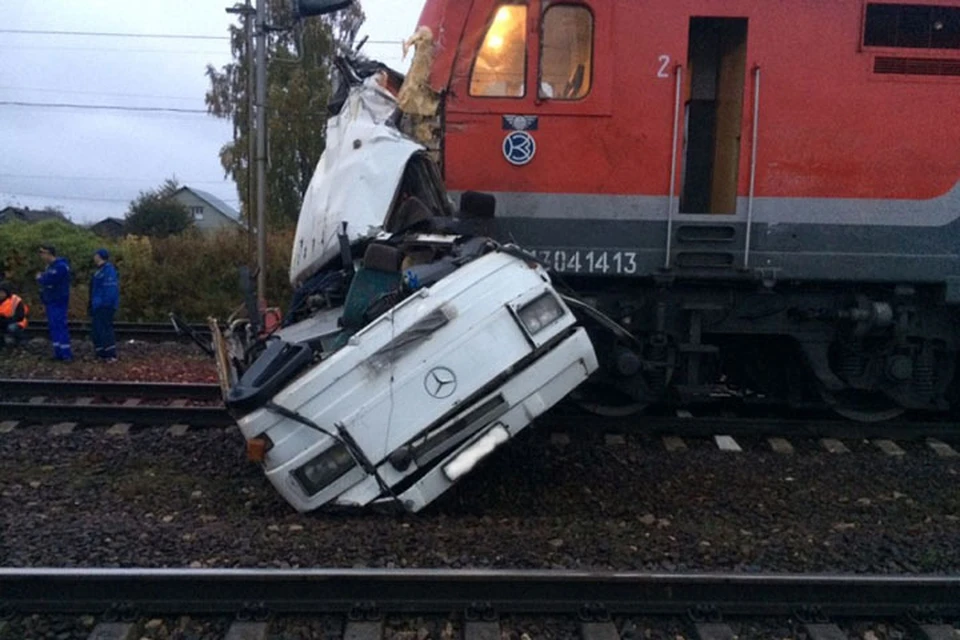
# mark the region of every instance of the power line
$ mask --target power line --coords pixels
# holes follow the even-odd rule
[[[43,194],[19,192],[5,192],[0,189],[0,192],[16,198],[23,197],[31,197],[68,200],[100,202],[122,202],[126,203],[130,202],[133,198],[126,198],[122,199],[114,198],[98,198],[78,196],[73,196],[49,194]]]
[[[117,105],[101,105],[58,103],[26,102],[22,101],[0,101],[0,105],[5,106],[31,107],[50,108],[65,108],[87,110],[113,110],[139,112],[150,112],[208,114],[207,110],[199,109],[192,109],[168,107],[141,107]]]
[[[17,198],[26,197],[45,198],[55,200],[69,200],[99,202],[119,202],[128,203],[136,199],[136,196],[129,198],[100,198],[81,196],[77,196],[54,194],[43,194],[23,192],[4,191],[0,188],[0,193],[8,197],[12,197]],[[239,200],[234,198],[219,198],[226,202],[239,202]]]
[[[131,32],[99,32],[77,31],[38,30],[20,29],[0,29],[0,33],[9,34],[34,35],[73,36],[96,37],[110,37],[156,39],[213,40],[219,41],[230,40],[230,36],[219,36],[196,34],[137,33]],[[380,40],[370,39],[365,43],[378,45],[387,44],[403,44],[403,40]]]
[[[25,174],[0,173],[0,178],[32,179],[57,180],[96,181],[119,182],[126,182],[149,183],[157,180],[155,178],[133,178],[90,176],[76,176]],[[210,180],[188,180],[177,177],[178,182],[186,184],[224,184],[225,180],[216,181]]]
[[[196,34],[161,34],[122,32],[99,32],[77,31],[38,30],[24,29],[0,29],[0,33],[15,34],[44,35],[102,37],[127,37],[153,39],[178,39],[201,40],[229,40],[229,36],[219,36]]]
[[[129,97],[163,99],[176,100],[198,100],[199,98],[195,96],[191,97],[148,94],[123,93],[92,91],[70,90],[55,88],[25,87],[9,86],[0,86],[0,90],[53,93],[63,94],[96,95],[120,97]]]
[[[44,51],[75,51],[121,53],[143,53],[152,54],[159,53],[166,54],[220,56],[231,56],[230,51],[226,49],[220,50],[191,50],[169,49],[145,49],[93,47],[49,46],[35,46],[7,45],[8,50],[19,51],[39,50]],[[380,44],[401,45],[401,41],[379,41],[372,44]]]
[[[230,55],[228,50],[188,50],[166,49],[128,49],[116,48],[82,47],[46,46],[14,46],[13,49],[17,51],[28,50],[47,50],[70,51],[108,52],[129,53],[153,53],[176,54],[201,55]]]

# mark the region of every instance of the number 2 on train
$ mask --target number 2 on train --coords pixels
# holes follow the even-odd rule
[[[658,59],[660,64],[659,69],[657,75],[658,78],[669,78],[668,68],[671,60],[670,56],[666,55],[660,55]]]

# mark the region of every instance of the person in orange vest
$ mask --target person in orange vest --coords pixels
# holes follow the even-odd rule
[[[29,308],[21,298],[13,292],[10,283],[0,283],[0,338],[0,348],[8,344],[17,344],[23,339],[25,330],[28,324],[28,318]]]

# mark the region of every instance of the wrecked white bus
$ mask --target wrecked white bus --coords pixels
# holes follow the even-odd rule
[[[343,59],[337,63],[344,83],[328,125],[327,147],[310,185],[300,217],[290,272],[298,291],[284,327],[266,336],[242,322],[234,322],[225,336],[214,328],[218,364],[229,410],[234,412],[252,458],[259,461],[272,485],[299,512],[328,505],[361,506],[387,501],[418,512],[468,473],[484,458],[573,391],[599,368],[591,340],[541,265],[516,247],[498,244],[482,234],[489,202],[480,195],[463,197],[460,211],[454,213],[426,148],[397,129],[396,77],[380,64]]]

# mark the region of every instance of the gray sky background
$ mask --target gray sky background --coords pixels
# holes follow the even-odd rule
[[[0,104],[0,206],[60,207],[75,221],[88,224],[109,216],[122,217],[131,199],[174,174],[181,183],[211,192],[235,207],[239,206],[234,183],[224,180],[218,157],[219,148],[233,136],[229,122],[198,113],[138,112]],[[0,102],[16,102],[205,109],[203,99],[208,83],[204,73],[207,62],[218,67],[230,61],[228,40],[103,37],[0,33]],[[1,0],[0,29],[224,36],[233,17],[223,11],[233,0]],[[412,34],[424,0],[360,0],[368,18],[360,33],[373,40],[401,41]],[[399,44],[367,44],[366,53],[404,71]]]

